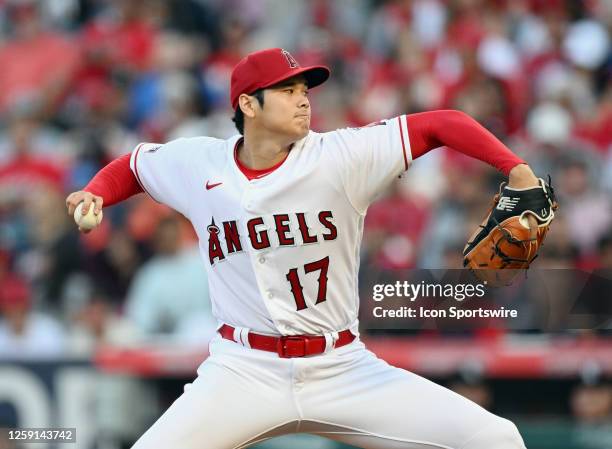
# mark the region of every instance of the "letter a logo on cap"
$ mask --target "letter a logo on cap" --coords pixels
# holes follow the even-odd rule
[[[299,64],[297,62],[289,52],[285,50],[282,50],[282,53],[285,57],[286,58],[290,68],[295,68],[299,67]]]

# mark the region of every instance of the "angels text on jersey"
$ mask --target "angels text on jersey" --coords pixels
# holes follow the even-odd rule
[[[284,213],[264,217],[260,216],[249,219],[244,226],[240,226],[237,220],[222,221],[218,225],[213,217],[208,228],[208,249],[209,261],[212,267],[216,262],[224,260],[229,254],[243,252],[243,242],[247,242],[252,250],[263,250],[273,246],[273,236],[275,236],[279,246],[294,246],[298,244],[309,244],[335,240],[338,236],[338,231],[333,222],[333,215],[331,211],[321,211],[314,214],[319,223],[324,228],[319,232],[308,225],[307,214],[302,212],[288,214]]]

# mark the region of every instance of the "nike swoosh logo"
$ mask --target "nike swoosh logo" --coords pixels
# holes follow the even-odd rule
[[[213,184],[210,184],[208,180],[206,184],[206,189],[209,190],[218,186],[224,183],[221,182]]]

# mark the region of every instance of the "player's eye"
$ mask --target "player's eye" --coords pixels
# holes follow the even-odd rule
[[[284,92],[286,92],[290,94],[293,94],[294,90],[293,88],[288,88],[284,89]]]

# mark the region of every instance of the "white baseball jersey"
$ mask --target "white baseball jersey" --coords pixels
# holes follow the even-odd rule
[[[416,449],[447,448],[480,449],[526,449],[515,425],[490,413],[465,398],[409,372],[389,366],[366,349],[358,337],[346,345],[310,357],[284,358],[273,352],[251,349],[243,329],[272,334],[330,334],[349,328],[357,335],[359,250],[365,213],[376,194],[410,166],[411,156],[405,115],[358,129],[344,129],[322,134],[313,131],[294,145],[285,161],[269,175],[249,181],[237,164],[234,153],[241,136],[221,140],[205,137],[176,140],[164,145],[140,144],[132,154],[131,167],[142,186],[153,198],[181,212],[191,220],[199,236],[200,251],[207,268],[214,316],[220,321],[242,329],[234,342],[217,335],[209,345],[210,356],[198,368],[198,377],[142,437],[134,444],[133,449],[198,448],[204,447],[241,449],[275,436],[292,433],[314,433],[355,446],[376,449]]]
[[[131,168],[144,190],[154,199],[180,212],[191,221],[198,235],[201,254],[206,263],[214,316],[221,322],[262,333],[287,335],[332,333],[349,328],[357,333],[359,253],[365,213],[370,203],[392,180],[406,171],[412,162],[406,117],[402,115],[361,128],[342,129],[325,133],[310,132],[306,137],[295,143],[282,165],[266,176],[249,181],[237,165],[234,151],[242,136],[223,140],[207,137],[181,138],[163,145],[142,143],[132,151]]]

